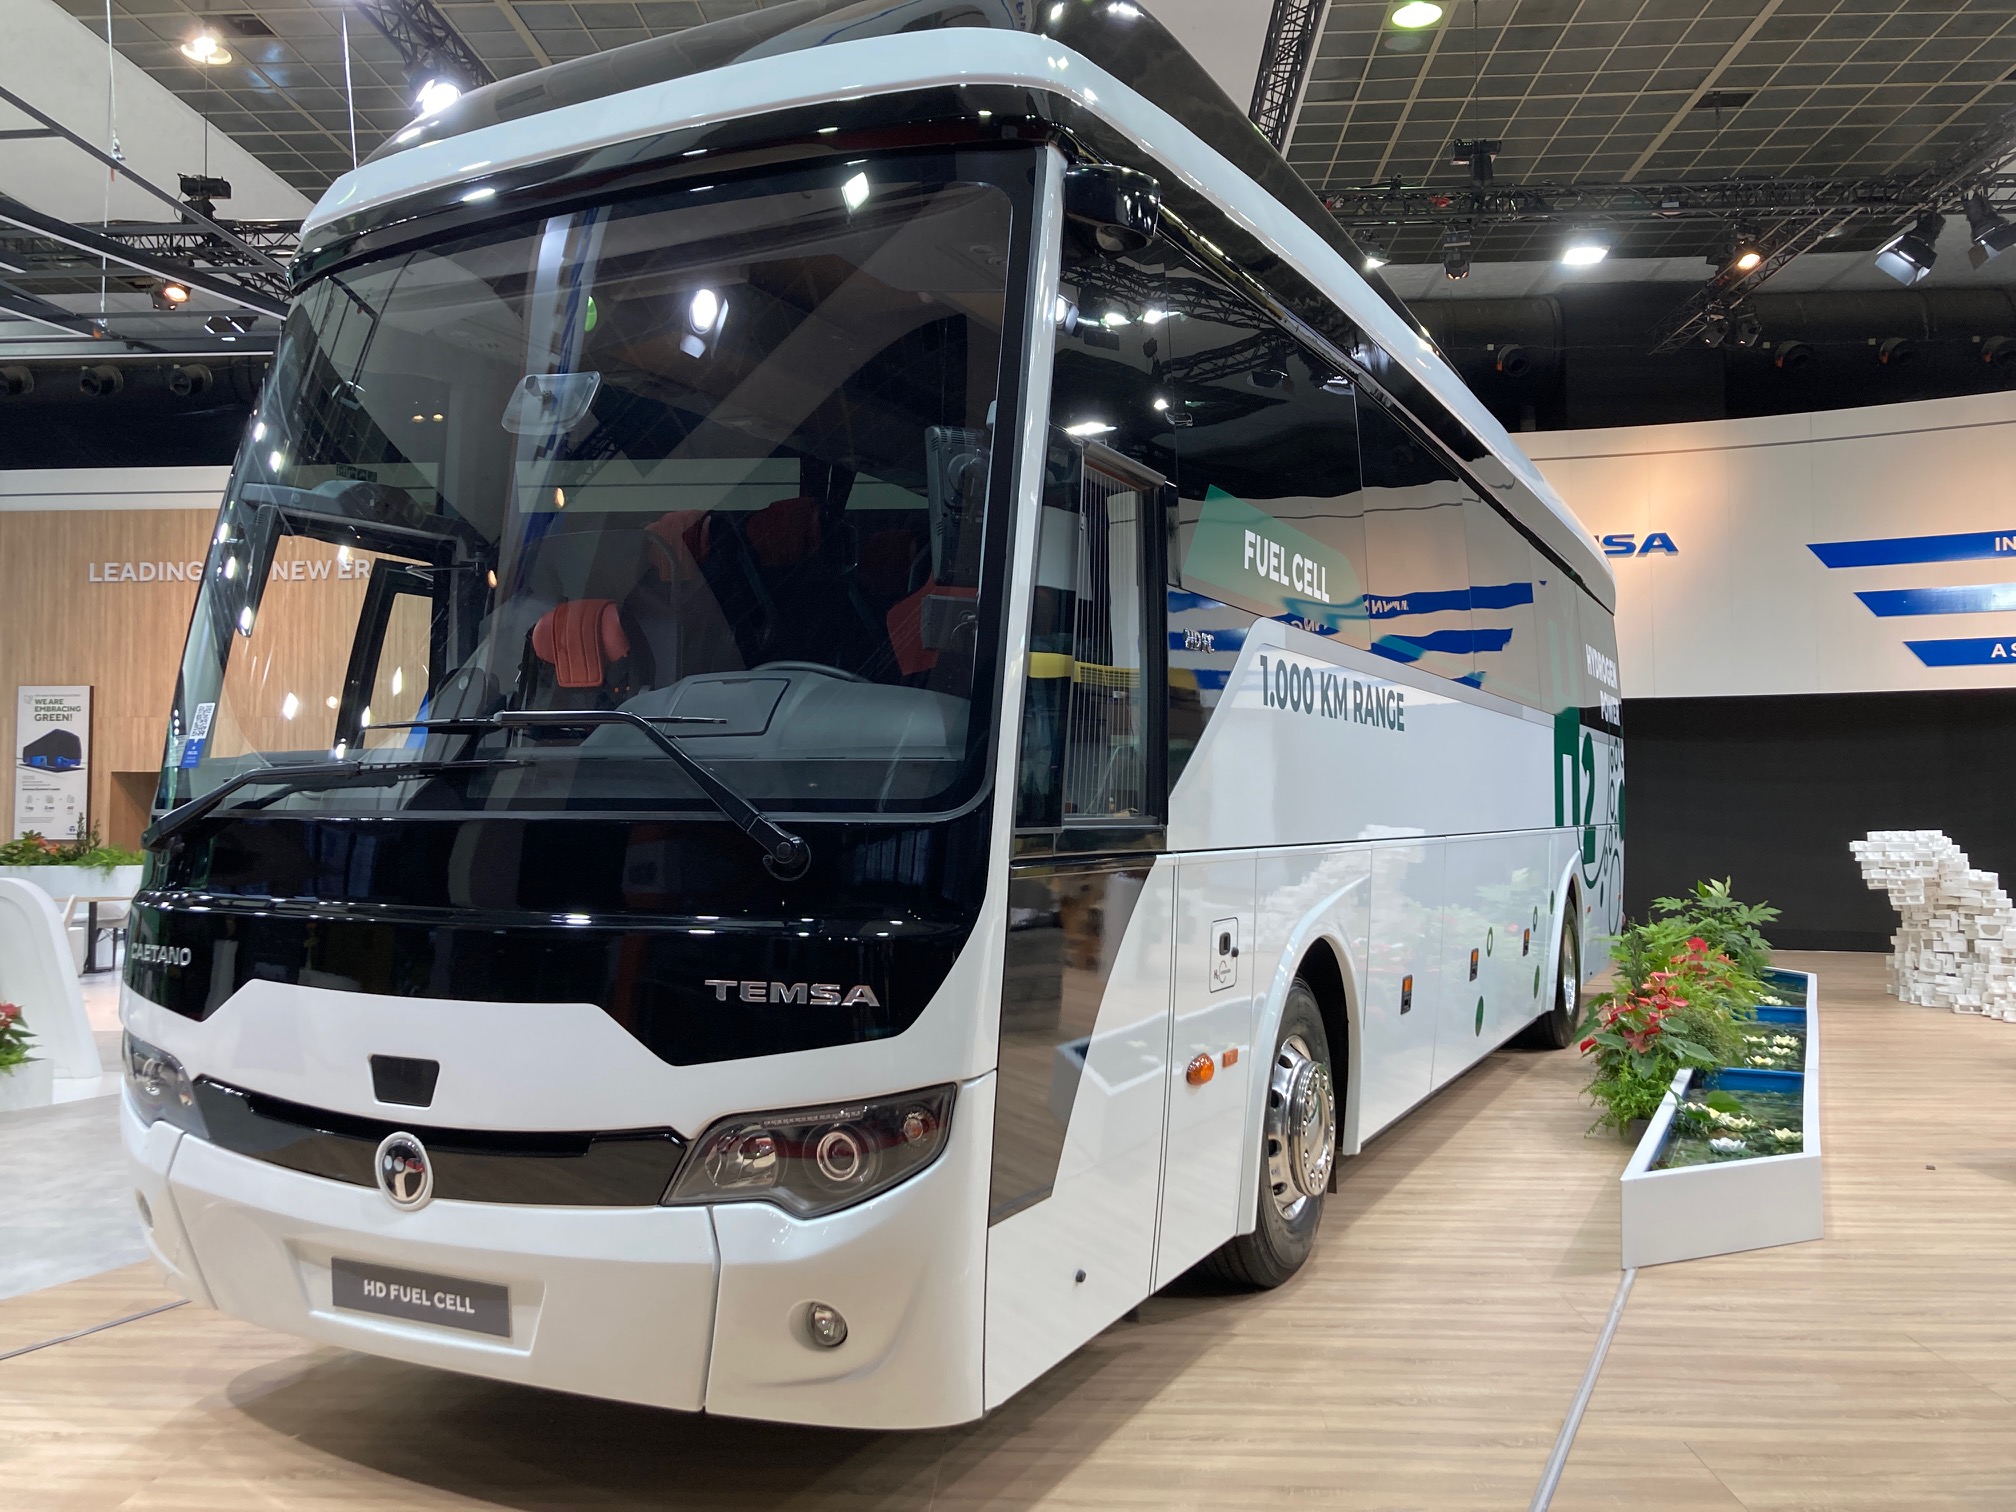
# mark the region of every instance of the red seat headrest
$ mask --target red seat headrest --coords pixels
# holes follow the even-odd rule
[[[744,537],[760,565],[767,567],[789,566],[805,561],[818,551],[821,539],[818,500],[803,495],[776,501],[749,516],[744,526]]]
[[[531,630],[533,652],[555,668],[557,686],[563,688],[596,688],[604,684],[606,664],[627,657],[631,648],[614,601],[603,599],[584,599],[559,604],[540,618]]]

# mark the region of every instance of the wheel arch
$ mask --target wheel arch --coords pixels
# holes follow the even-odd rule
[[[1317,999],[1331,1047],[1333,1072],[1340,1104],[1337,1121],[1339,1158],[1357,1153],[1360,1143],[1356,1115],[1361,1067],[1362,1014],[1358,988],[1358,962],[1338,928],[1333,907],[1313,909],[1285,943],[1272,979],[1257,991],[1241,1191],[1253,1191],[1259,1179],[1258,1161],[1271,1048],[1278,1031],[1288,991],[1298,976],[1308,981]],[[1237,1233],[1251,1232],[1255,1219],[1250,1206],[1242,1205]],[[1337,1076],[1337,1058],[1342,1053],[1342,1077]]]

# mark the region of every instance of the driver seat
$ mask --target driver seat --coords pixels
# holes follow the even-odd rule
[[[525,674],[521,679],[526,707],[558,707],[577,702],[580,692],[591,690],[589,707],[614,707],[648,683],[648,652],[628,633],[618,606],[610,599],[592,598],[560,602],[540,617],[528,635]]]

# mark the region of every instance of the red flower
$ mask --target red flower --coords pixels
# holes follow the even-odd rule
[[[1697,955],[1705,953],[1708,947],[1704,938],[1696,936],[1688,938],[1687,945],[1689,952]]]
[[[19,1018],[21,1011],[18,1005],[9,1002],[0,1004],[0,1031],[7,1029]]]
[[[1585,1054],[1591,1051],[1597,1043],[1596,1039],[1592,1036],[1583,1040],[1579,1046],[1579,1051]]]

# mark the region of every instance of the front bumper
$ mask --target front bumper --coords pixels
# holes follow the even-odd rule
[[[235,1154],[159,1123],[147,1127],[122,1097],[122,1123],[137,1185],[152,1216],[148,1242],[177,1290],[236,1316],[298,1336],[423,1365],[657,1406],[841,1427],[938,1427],[980,1415],[988,1142],[993,1119],[992,1076],[962,1086],[946,1150],[927,1171],[878,1198],[817,1220],[798,1220],[767,1204],[611,1209],[520,1206],[439,1200],[413,1213],[394,1209],[377,1190],[310,1176]],[[512,1332],[508,1340],[335,1308],[330,1263],[337,1257],[508,1286]],[[829,1351],[810,1343],[803,1312],[813,1300],[837,1307],[849,1321],[848,1341]]]

